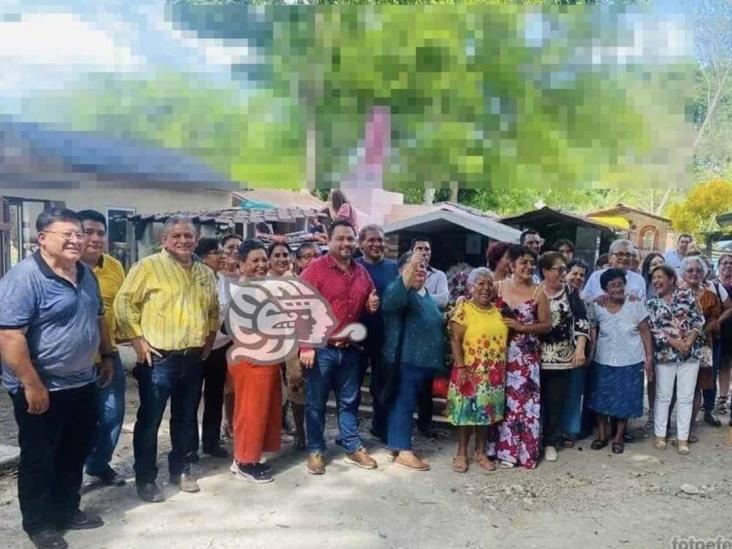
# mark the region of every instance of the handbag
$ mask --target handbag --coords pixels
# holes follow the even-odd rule
[[[700,348],[699,367],[702,368],[711,368],[713,365],[713,353],[711,345],[705,345]]]

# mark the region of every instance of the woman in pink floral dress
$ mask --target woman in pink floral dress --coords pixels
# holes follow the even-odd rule
[[[541,422],[540,409],[540,374],[541,348],[538,335],[549,332],[551,328],[549,305],[546,295],[532,280],[536,267],[537,255],[525,246],[513,245],[509,249],[513,278],[499,283],[497,303],[502,310],[506,323],[511,330],[506,369],[506,409],[504,420],[499,426],[499,440],[497,446],[497,456],[503,468],[509,468],[520,465],[528,469],[536,468],[539,459]]]

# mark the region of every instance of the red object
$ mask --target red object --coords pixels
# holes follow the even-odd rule
[[[300,278],[315,288],[325,300],[329,303],[337,323],[332,333],[338,333],[342,328],[351,323],[359,322],[370,293],[375,289],[372,279],[364,266],[352,260],[348,272],[343,271],[329,254],[312,261],[303,272]]]
[[[233,425],[234,429],[234,457],[238,463],[256,463],[260,461],[263,452],[274,452],[280,449],[282,418],[282,396],[279,366],[257,366],[244,361],[239,361],[229,365],[234,395]]]
[[[447,398],[449,382],[448,378],[435,378],[433,381],[432,391],[433,397],[443,398]]]

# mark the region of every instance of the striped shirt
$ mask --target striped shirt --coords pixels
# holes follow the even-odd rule
[[[114,302],[115,316],[117,324],[116,340],[127,341],[141,336],[153,347],[160,350],[170,351],[203,346],[210,332],[217,332],[219,325],[219,309],[216,283],[213,271],[196,259],[190,268],[186,269],[165,249],[159,253],[146,257],[133,266],[118,293]]]

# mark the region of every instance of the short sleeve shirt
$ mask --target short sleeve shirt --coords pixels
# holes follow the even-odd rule
[[[597,345],[595,361],[604,365],[617,367],[633,365],[644,361],[645,353],[638,326],[649,314],[642,302],[626,300],[618,312],[612,313],[605,308],[593,303],[591,306],[598,328]]]
[[[3,305],[3,313],[0,322],[0,329],[22,329],[25,333],[32,363],[42,381],[49,391],[79,387],[95,381],[94,361],[100,342],[98,318],[104,314],[104,310],[97,280],[90,268],[80,262],[77,263],[77,287],[55,274],[38,251],[14,266],[0,281],[0,301]],[[3,386],[13,394],[21,387],[19,381],[3,360],[2,369]]]

